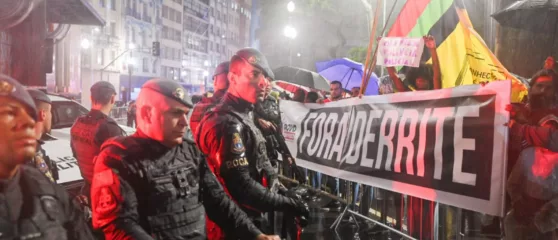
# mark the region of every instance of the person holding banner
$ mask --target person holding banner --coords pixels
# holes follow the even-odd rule
[[[388,72],[393,82],[397,92],[430,90],[441,89],[441,75],[440,66],[436,49],[436,42],[433,36],[423,36],[425,46],[431,54],[433,65],[421,63],[418,68],[409,68],[405,74],[405,78],[409,84],[409,88],[406,87],[398,76],[394,67],[388,67]],[[421,236],[420,226],[422,221],[423,229],[429,229],[429,226],[432,222],[433,202],[408,196],[409,207],[410,205],[409,213],[410,231],[413,236]],[[387,194],[392,195],[396,209],[396,229],[401,227],[400,222],[402,221],[400,207],[401,209],[402,196],[398,194]],[[430,231],[425,231],[421,237],[428,239],[431,237]],[[421,214],[421,212],[425,212],[429,214]]]
[[[393,82],[397,92],[404,92],[409,90],[426,90],[441,89],[441,76],[440,65],[438,60],[438,56],[436,50],[436,43],[434,37],[430,36],[425,36],[424,39],[425,45],[428,49],[432,57],[433,65],[427,64],[422,64],[417,68],[410,68],[405,75],[405,78],[409,84],[409,88],[406,87],[398,76],[396,71],[394,67],[388,67],[388,72]]]
[[[231,59],[228,77],[230,85],[220,104],[207,113],[199,125],[196,137],[196,142],[201,150],[207,157],[208,164],[227,192],[241,207],[263,232],[271,232],[266,220],[261,214],[265,212],[280,211],[307,218],[309,214],[308,206],[302,201],[269,191],[266,187],[264,173],[269,173],[267,169],[272,168],[267,156],[265,139],[254,123],[253,114],[254,104],[264,99],[267,83],[267,78],[273,79],[274,75],[265,58],[258,50],[251,48],[246,48],[238,51]]]
[[[508,179],[506,188],[511,200],[511,209],[505,217],[505,225],[506,239],[516,240],[525,239],[558,239],[558,211],[556,207],[558,204],[558,187],[556,187],[558,174],[558,153],[551,151],[557,147],[553,145],[550,151],[544,147],[551,147],[550,143],[552,136],[557,135],[558,123],[558,118],[554,115],[548,115],[540,120],[538,127],[523,126],[514,122],[514,120],[510,121],[511,133],[518,136],[523,136],[527,143],[534,146],[525,148],[521,153],[517,162],[513,167],[513,170]],[[545,135],[548,133],[553,133],[550,135]]]

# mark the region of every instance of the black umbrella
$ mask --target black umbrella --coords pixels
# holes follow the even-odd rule
[[[304,69],[293,67],[287,66],[283,66],[285,67],[280,67],[274,70],[275,80],[280,80],[319,90],[329,91],[330,87],[329,85],[329,81],[319,74],[315,72]]]
[[[558,27],[558,0],[521,0],[513,3],[507,7],[493,14],[492,17],[498,21],[502,26],[525,30],[536,32],[555,34]]]

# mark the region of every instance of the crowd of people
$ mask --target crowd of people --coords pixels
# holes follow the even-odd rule
[[[309,216],[308,204],[282,185],[278,178],[279,173],[292,177],[302,172],[301,181],[340,197],[348,193],[346,186],[353,188],[352,204],[359,200],[367,215],[373,189],[309,170],[296,168],[295,160],[284,143],[279,101],[286,99],[303,103],[326,103],[360,95],[360,88],[344,89],[340,81],[331,81],[328,98],[316,91],[297,90],[291,99],[288,94],[272,92],[273,73],[265,57],[255,48],[240,49],[229,61],[219,64],[213,76],[215,94],[195,100],[175,81],[153,79],[143,85],[137,99],[128,109],[129,125],[136,127],[136,133],[129,137],[109,115],[116,102],[116,89],[110,82],[99,81],[90,88],[92,105],[89,113],[78,118],[71,129],[71,148],[84,181],[82,195],[75,202],[57,182],[58,176],[57,168],[40,145],[53,138],[50,133],[52,123],[51,102],[44,92],[26,88],[8,76],[0,75],[0,130],[4,136],[0,141],[0,224],[1,237],[17,239],[279,239],[274,230],[273,216],[267,218],[264,213],[280,212],[297,217],[299,226],[304,226]],[[503,221],[507,239],[558,239],[558,171],[556,165],[558,158],[558,77],[554,70],[554,59],[548,58],[543,69],[531,78],[529,94],[525,102],[508,106],[512,119],[508,124],[511,132],[507,187],[509,199],[508,214]],[[387,69],[398,92],[441,89],[440,65],[437,60],[435,40],[425,36],[425,44],[434,60],[432,65],[424,64],[406,71],[404,84],[392,67]],[[410,210],[406,221],[422,223],[422,229],[431,229],[432,215],[434,208],[432,202],[385,191],[383,198],[393,198],[396,207],[394,228],[402,229],[402,202],[405,197]],[[409,229],[410,235],[432,240],[432,232]],[[341,202],[333,200],[323,208],[340,209]],[[318,201],[320,197],[307,192],[305,200]]]

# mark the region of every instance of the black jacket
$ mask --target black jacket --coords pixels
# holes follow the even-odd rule
[[[292,199],[272,192],[263,185],[264,173],[274,173],[273,168],[267,158],[265,140],[253,121],[253,105],[239,98],[226,94],[219,105],[211,112],[206,115],[198,129],[199,133],[196,137],[197,144],[207,157],[209,166],[223,184],[232,198],[239,203],[250,216],[259,216],[261,212],[278,211],[286,211],[297,212],[298,203]]]
[[[0,232],[1,234],[0,239],[10,239],[65,240],[94,240],[93,235],[81,212],[77,210],[69,196],[65,190],[48,179],[43,174],[33,167],[22,165],[12,179],[6,180],[0,180]]]
[[[121,136],[125,135],[124,131],[118,126],[117,122],[100,111],[93,109],[86,115],[78,118],[71,129],[71,140],[70,144],[74,156],[77,160],[80,170],[82,176],[88,184],[91,184],[93,174],[93,158],[99,154],[101,145],[107,140],[113,137]]]
[[[91,192],[92,198],[93,224],[94,228],[102,228],[107,239],[206,239],[205,214],[226,231],[243,239],[255,239],[261,232],[252,224],[248,218],[225,193],[215,177],[209,170],[202,155],[192,141],[185,139],[183,143],[171,149],[166,148],[158,142],[148,138],[139,131],[132,136],[113,139],[104,144],[95,164],[95,172]]]

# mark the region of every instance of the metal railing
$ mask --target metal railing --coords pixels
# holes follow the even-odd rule
[[[322,182],[321,188],[312,185],[312,170],[307,170],[307,183],[299,183],[295,180],[285,176],[280,175],[281,181],[296,184],[307,189],[317,195],[341,202],[343,206],[338,217],[330,227],[336,234],[340,223],[346,218],[361,219],[381,227],[390,235],[396,234],[405,239],[440,240],[483,239],[500,239],[504,236],[502,227],[499,234],[481,234],[481,225],[487,226],[484,222],[488,216],[483,214],[466,210],[451,206],[425,200],[378,188],[371,187],[341,179],[341,186],[345,186],[343,191],[339,192],[341,196],[333,195],[320,189],[327,189],[327,181]],[[355,221],[356,229],[361,229],[361,222]],[[495,219],[499,221],[498,217],[490,217]],[[398,217],[397,211],[401,211]],[[283,168],[279,167],[281,173]],[[397,202],[395,198],[399,198]]]

